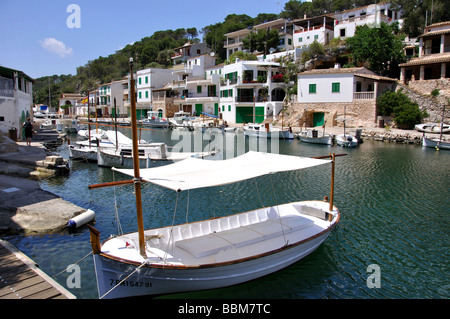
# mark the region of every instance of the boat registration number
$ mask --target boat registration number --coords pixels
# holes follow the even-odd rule
[[[110,286],[117,286],[115,285],[130,287],[143,287],[147,288],[152,287],[152,283],[150,282],[139,281],[129,280],[122,281],[117,279],[110,279]]]

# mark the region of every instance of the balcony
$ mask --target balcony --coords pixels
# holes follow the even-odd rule
[[[353,97],[354,100],[373,100],[375,97],[374,92],[354,92]]]

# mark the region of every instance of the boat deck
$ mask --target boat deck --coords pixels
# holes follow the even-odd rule
[[[247,258],[281,248],[287,245],[300,242],[320,233],[329,227],[332,222],[328,221],[327,203],[316,202],[320,207],[316,208],[295,203],[291,205],[287,204],[220,218],[146,231],[147,260],[152,263],[179,266],[190,266],[232,261],[238,259]],[[138,236],[134,233],[108,240],[102,248],[102,252],[139,263],[144,261],[137,251],[138,243]]]
[[[32,260],[20,252],[7,242],[0,240],[0,299],[76,299],[76,297],[40,270]]]

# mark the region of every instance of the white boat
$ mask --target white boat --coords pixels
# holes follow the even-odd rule
[[[84,125],[80,125],[77,120],[71,120],[71,123],[67,126],[64,127],[64,132],[67,133],[78,133],[78,131],[84,128]]]
[[[335,137],[336,143],[337,145],[347,147],[355,147],[358,145],[358,141],[355,136],[354,136],[347,134],[340,134]]]
[[[450,125],[441,123],[427,123],[423,124],[419,124],[415,125],[415,130],[420,131],[418,132],[430,133],[439,134],[441,133],[441,129],[442,127],[442,132],[443,134],[450,133]]]
[[[103,149],[115,149],[121,146],[127,146],[131,149],[132,140],[120,132],[116,131],[108,130],[110,131],[105,131],[100,135],[93,135],[90,142],[89,140],[78,141],[73,144],[69,146],[69,158],[76,160],[85,160],[95,162],[97,162],[97,152],[99,147]],[[148,145],[148,143],[144,141],[140,141],[140,145]]]
[[[138,148],[139,156],[139,167],[144,168],[151,167],[151,161],[179,161],[191,157],[199,157],[201,158],[210,156],[215,152],[172,152],[167,150],[168,146],[164,143],[151,143],[147,144],[139,144]],[[132,144],[121,145],[117,148],[98,148],[97,153],[97,162],[99,166],[108,167],[119,167],[128,168],[133,167]]]
[[[100,244],[98,231],[91,227],[95,269],[98,289],[100,298],[118,298],[134,296],[153,295],[218,288],[237,284],[258,278],[282,269],[302,259],[317,249],[328,236],[339,220],[341,214],[331,202],[319,200],[293,202],[223,217],[184,224],[162,227],[123,235],[111,238]],[[140,170],[143,180],[179,192],[197,188],[219,186],[277,172],[302,169],[332,162],[328,160],[255,152],[251,151],[241,156],[226,160],[206,160],[191,158],[170,165]],[[134,169],[113,169],[119,172],[133,176]]]
[[[169,122],[166,118],[159,117],[159,112],[155,111],[148,111],[147,114],[147,118],[141,121],[142,126],[143,125],[148,126],[156,128],[168,128],[169,124]]]
[[[324,132],[321,132],[315,129],[312,129],[308,130],[299,132],[297,136],[300,141],[308,143],[317,144],[329,145],[333,145],[334,141],[334,135],[332,134],[324,134]]]
[[[319,247],[339,221],[340,213],[333,204],[334,184],[334,154],[331,160],[304,158],[293,156],[253,152],[249,152],[241,156],[227,160],[204,160],[197,158],[189,158],[173,164],[141,170],[138,165],[138,157],[134,157],[133,169],[114,169],[124,174],[133,176],[133,180],[113,182],[99,185],[90,185],[90,189],[100,187],[133,184],[136,200],[137,232],[117,236],[100,243],[100,232],[89,225],[90,239],[93,251],[96,280],[100,299],[164,294],[187,291],[217,288],[237,284],[264,276],[284,268],[307,256]],[[293,171],[332,162],[330,202],[320,201],[297,202],[259,209],[235,215],[179,225],[173,225],[145,231],[142,212],[141,181],[147,181],[172,190],[177,193],[192,189],[228,184],[282,171]],[[137,134],[135,92],[133,73],[133,59],[130,59],[131,112],[132,116],[133,149],[137,150]]]
[[[106,131],[105,131],[101,129],[93,129],[89,130],[84,129],[80,129],[77,133],[78,136],[86,139],[93,138],[102,138],[102,137]]]
[[[191,120],[190,113],[182,111],[174,113],[174,117],[169,119],[169,125],[170,125],[174,128],[182,129],[191,131],[194,130],[193,124]]]
[[[40,124],[40,128],[44,130],[48,129],[52,129],[53,127],[52,121],[48,119],[46,120],[45,121],[45,122]]]
[[[289,128],[284,129],[276,127],[269,123],[249,123],[243,126],[244,135],[251,137],[265,138],[269,139],[273,137],[273,138],[286,139],[293,139],[294,135],[291,129]]]
[[[443,141],[442,139],[438,138],[427,138],[424,134],[422,141],[422,146],[425,147],[433,148],[438,149],[445,149],[450,150],[450,142],[448,141]]]

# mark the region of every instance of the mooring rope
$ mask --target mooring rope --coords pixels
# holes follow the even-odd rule
[[[126,277],[118,283],[103,295],[98,299],[102,299],[112,291],[120,285],[126,280],[130,277],[137,271],[141,268],[146,264],[146,261],[144,261],[132,272]]]

